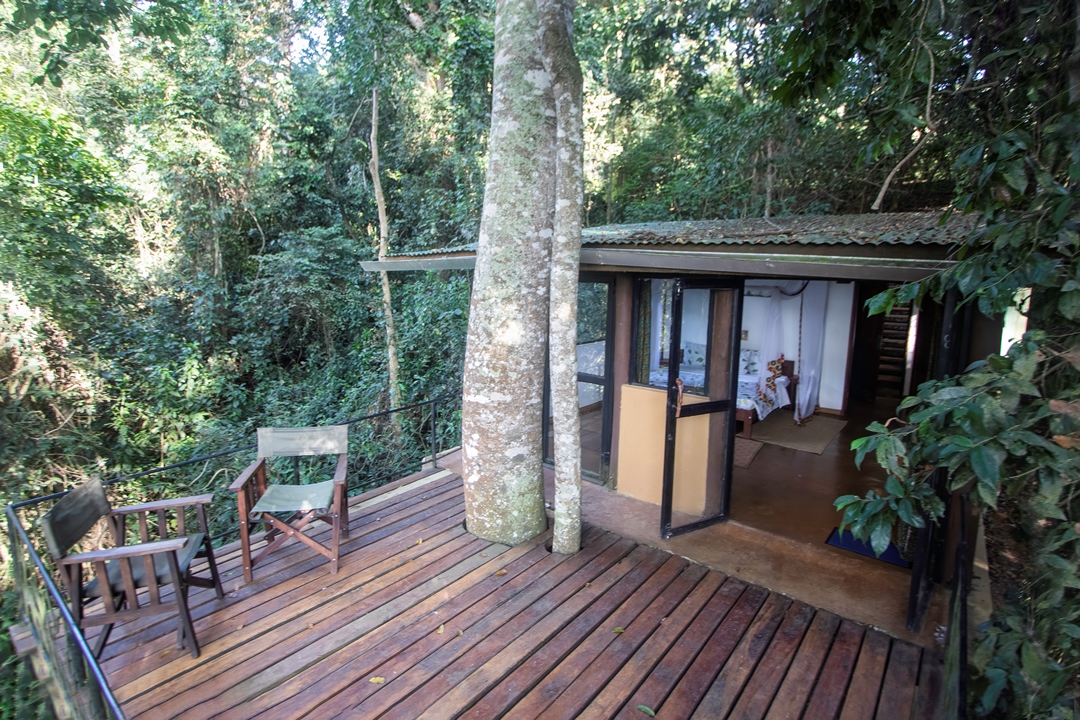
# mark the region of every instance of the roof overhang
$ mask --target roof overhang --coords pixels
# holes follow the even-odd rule
[[[581,265],[583,270],[615,270],[699,273],[766,276],[815,277],[843,280],[877,280],[910,281],[923,279],[952,265],[953,261],[896,257],[856,257],[840,255],[810,254],[720,252],[639,248],[583,248],[581,252]]]
[[[951,266],[953,262],[948,260],[896,257],[862,257],[833,254],[808,254],[699,251],[683,249],[637,248],[604,248],[586,247],[581,249],[580,262],[582,271],[670,272],[768,276],[815,277],[843,280],[860,280],[915,281],[925,278]],[[360,263],[363,270],[373,272],[471,270],[475,267],[475,254],[449,257],[427,256],[393,258],[382,261],[367,261]]]
[[[396,271],[429,271],[452,270],[472,270],[475,266],[475,254],[447,257],[433,256],[422,256],[393,258],[381,261],[362,261],[361,266],[364,271],[372,272],[383,271],[391,272]]]

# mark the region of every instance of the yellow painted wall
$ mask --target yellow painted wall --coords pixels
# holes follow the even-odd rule
[[[626,384],[621,387],[620,420],[620,437],[618,453],[618,491],[635,498],[659,505],[662,493],[666,395],[666,390]],[[673,506],[674,511],[700,516],[704,508],[709,422],[712,414],[679,419],[676,440],[676,455]],[[703,402],[706,398],[685,394],[684,405]]]

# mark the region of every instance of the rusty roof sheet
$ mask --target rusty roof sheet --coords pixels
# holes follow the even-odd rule
[[[943,226],[940,212],[913,212],[849,215],[805,216],[733,220],[678,221],[595,227],[583,229],[583,243],[587,245],[630,245],[637,246],[682,245],[952,245],[962,242],[975,224],[976,216],[952,214]]]
[[[976,216],[951,214],[945,224],[941,224],[942,212],[910,212],[846,215],[804,216],[726,220],[678,221],[602,226],[583,229],[583,244],[589,246],[615,245],[620,246],[719,245],[731,246],[790,245],[861,245],[865,246],[902,245],[947,246],[962,243],[976,223]],[[428,256],[449,256],[476,252],[476,243],[464,245],[387,255],[388,259],[416,258]]]

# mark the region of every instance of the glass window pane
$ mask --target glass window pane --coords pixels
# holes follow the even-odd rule
[[[578,372],[600,376],[604,376],[607,317],[608,313],[608,283],[586,283],[578,283],[577,347]]]
[[[638,340],[636,352],[635,382],[666,389],[670,364],[671,314],[674,280],[645,280],[640,287],[638,310]],[[705,394],[705,377],[709,344],[710,290],[692,289],[683,292],[683,314],[680,347],[676,354],[678,373],[684,384],[684,391],[696,394]]]

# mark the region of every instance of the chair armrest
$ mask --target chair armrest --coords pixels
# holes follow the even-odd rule
[[[247,467],[230,486],[229,490],[233,492],[240,492],[242,489],[254,476],[259,467],[265,463],[265,458],[259,458]]]
[[[180,550],[187,542],[188,537],[181,537],[149,542],[92,551],[63,557],[58,561],[63,565],[69,565],[90,562],[106,561],[116,559],[157,554],[157,553]]]
[[[145,512],[155,512],[159,510],[208,504],[213,501],[213,493],[203,495],[172,499],[168,499],[135,505],[116,508],[111,509],[111,515],[118,515],[131,514]]]
[[[348,457],[347,453],[343,453],[338,456],[337,466],[333,480],[335,484],[345,484],[347,477]]]

